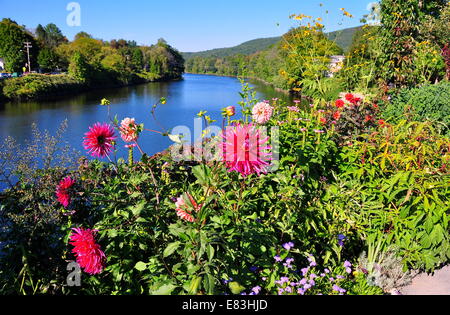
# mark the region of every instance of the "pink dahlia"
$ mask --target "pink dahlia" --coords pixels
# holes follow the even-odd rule
[[[224,140],[222,147],[223,158],[226,165],[230,172],[235,171],[239,172],[244,176],[255,174],[267,173],[267,167],[271,158],[271,154],[267,151],[272,148],[267,143],[270,137],[266,136],[263,136],[261,130],[251,124],[246,125],[238,124],[234,126],[228,127],[222,137]]]
[[[72,234],[70,238],[70,244],[74,246],[73,252],[77,260],[77,262],[84,271],[89,274],[94,275],[101,273],[103,271],[106,260],[106,257],[104,253],[96,242],[95,239],[95,235],[97,231],[89,230],[91,229],[76,228]]]
[[[262,102],[255,105],[252,111],[253,116],[253,120],[259,124],[264,124],[268,122],[272,116],[273,112],[273,107],[269,106],[271,105],[265,102]]]
[[[75,183],[75,181],[70,177],[65,177],[59,184],[56,189],[56,195],[59,202],[66,208],[68,207],[71,202],[71,199],[70,190]]]
[[[113,127],[108,124],[104,124],[96,123],[95,125],[89,128],[89,132],[86,133],[84,139],[84,146],[87,151],[94,157],[104,157],[108,155],[112,149],[113,142],[116,138]]]
[[[121,124],[120,128],[119,128],[122,139],[126,142],[134,142],[138,140],[139,134],[138,136],[137,126],[134,118],[125,118],[121,123]]]
[[[192,214],[192,211],[199,212],[203,206],[198,204],[190,194],[186,194],[178,198],[175,204],[177,213],[177,216],[189,222],[193,222],[196,220],[195,219]],[[186,195],[188,199],[188,203],[186,200]]]

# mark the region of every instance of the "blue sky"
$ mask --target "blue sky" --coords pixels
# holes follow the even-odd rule
[[[79,31],[88,32],[96,38],[107,40],[123,38],[136,41],[140,44],[150,45],[156,42],[158,38],[164,38],[173,46],[182,51],[187,52],[234,46],[243,42],[257,38],[279,36],[283,34],[296,24],[288,18],[291,13],[302,13],[316,17],[322,16],[329,31],[360,25],[359,20],[367,11],[368,0],[214,0],[74,0],[81,6],[81,27],[68,26],[66,20],[70,12],[65,9],[71,1],[65,0],[0,0],[0,18],[8,17],[29,28],[34,28],[39,24],[45,25],[51,22],[55,23],[71,41]],[[356,18],[343,20],[340,7],[348,10]],[[329,15],[325,16],[325,10],[329,10]],[[319,7],[320,2],[325,7]]]

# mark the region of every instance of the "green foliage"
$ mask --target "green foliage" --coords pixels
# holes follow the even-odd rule
[[[38,49],[37,44],[31,34],[30,34],[22,27],[15,22],[9,19],[3,19],[0,23],[0,55],[5,61],[5,70],[12,72],[22,72],[22,69],[28,61],[27,56],[26,49],[24,49],[24,42],[30,42],[33,47],[30,51],[31,64],[34,65],[36,60]]]
[[[267,49],[272,46],[277,44],[281,39],[280,37],[275,37],[271,38],[265,38],[257,39],[246,42],[234,47],[228,48],[215,49],[201,52],[193,53],[182,53],[184,58],[188,61],[193,58],[208,58],[213,57],[222,59],[226,57],[230,57],[236,55],[251,55],[256,53]]]
[[[74,170],[78,153],[73,151],[69,145],[62,140],[67,124],[67,120],[61,126],[55,136],[51,136],[48,131],[40,132],[34,124],[32,128],[33,140],[22,146],[11,138],[6,139],[0,146],[0,162],[2,166],[0,173],[0,181],[8,185],[10,189],[8,194],[0,193],[0,221],[2,225],[0,232],[0,242],[5,245],[2,251],[0,276],[1,280],[0,292],[7,294],[31,294],[44,293],[53,294],[57,293],[55,288],[65,281],[63,274],[56,272],[66,268],[63,255],[66,249],[66,242],[65,237],[68,219],[67,213],[58,206],[55,197],[55,189],[58,180],[68,172]],[[49,274],[54,276],[49,282]],[[14,183],[18,180],[19,184]]]
[[[338,77],[343,80],[343,86],[345,90],[357,90],[365,93],[369,93],[371,87],[375,86],[380,75],[380,70],[381,66],[380,61],[381,52],[380,47],[381,37],[379,36],[380,30],[380,26],[373,26],[365,25],[355,33],[355,34],[344,64],[344,68],[338,73]]]
[[[36,33],[37,39],[44,47],[51,48],[49,49],[55,48],[61,44],[67,42],[67,40],[64,36],[61,31],[55,24],[51,23],[44,27],[43,26],[39,24],[36,29]]]
[[[401,90],[398,94],[393,97],[392,101],[387,104],[384,109],[384,116],[388,119],[395,121],[406,118],[410,121],[420,121],[431,120],[436,122],[435,128],[442,131],[444,133],[450,133],[450,84],[447,80],[435,85],[428,85],[421,87]]]
[[[336,183],[330,186],[322,202],[327,211],[337,218],[345,235],[357,235],[357,239],[370,240],[385,240],[382,251],[393,245],[399,249],[399,254],[405,267],[420,269],[433,270],[448,261],[450,255],[449,218],[449,186],[450,178],[448,168],[449,158],[449,140],[437,134],[430,123],[409,123],[403,121],[396,125],[388,126],[379,132],[368,135],[366,141],[357,141],[351,146],[345,147],[341,155],[340,168]]]
[[[40,50],[37,60],[40,67],[44,72],[55,70],[59,68],[61,64],[59,60],[59,56],[54,52],[54,50],[48,48],[44,48]]]
[[[418,83],[422,83],[421,78],[417,76],[416,68],[421,66],[416,63],[416,56],[417,54],[415,50],[417,43],[421,41],[419,25],[429,16],[438,17],[443,7],[447,4],[446,0],[425,1],[415,0],[402,1],[396,0],[382,0],[381,5],[382,41],[382,64],[383,66],[382,77],[387,83],[391,83],[398,87],[408,87]]]
[[[27,99],[41,99],[46,98],[50,95],[60,95],[69,94],[77,91],[81,91],[85,88],[80,82],[69,76],[65,75],[51,75],[29,74],[27,76],[5,80],[2,90],[4,96],[10,99],[24,100]]]
[[[75,52],[70,62],[69,69],[69,75],[76,80],[82,84],[89,83],[92,78],[92,68],[85,57],[81,53],[77,52]]]

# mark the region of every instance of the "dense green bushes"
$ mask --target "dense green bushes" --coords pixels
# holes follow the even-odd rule
[[[397,250],[405,267],[418,269],[423,268],[431,271],[448,261],[450,257],[449,216],[450,180],[449,166],[450,158],[450,141],[436,132],[431,123],[409,123],[402,121],[396,125],[387,125],[377,133],[367,134],[365,141],[358,141],[342,150],[340,163],[340,170],[337,176],[337,181],[330,186],[323,201],[327,211],[340,219],[347,235],[357,234],[359,238],[382,244],[380,250],[384,251],[391,246]]]
[[[45,98],[51,95],[60,95],[74,93],[81,91],[86,88],[84,85],[67,75],[49,75],[31,74],[23,77],[10,79],[4,81],[3,92],[4,96],[11,99]]]
[[[450,82],[446,81],[442,81],[441,83],[433,85],[428,85],[421,87],[401,90],[398,94],[394,96],[391,102],[387,104],[384,110],[385,117],[391,118],[395,121],[406,118],[411,121],[421,121],[430,120],[436,122],[436,128],[442,130],[447,133],[450,133]]]

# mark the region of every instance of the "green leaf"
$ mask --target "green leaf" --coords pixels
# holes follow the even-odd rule
[[[165,259],[167,257],[168,257],[174,253],[178,248],[180,246],[180,242],[176,242],[169,244],[166,249],[165,249],[163,254]]]
[[[210,181],[209,180],[211,176],[211,171],[209,167],[203,164],[202,164],[192,168],[192,172],[197,179],[197,180],[199,184],[204,186],[209,185]]]
[[[143,271],[147,269],[147,265],[146,263],[139,261],[141,262],[136,263],[136,264],[134,268],[139,271]]]
[[[151,295],[170,295],[177,286],[176,286],[172,284],[165,284],[158,288],[157,290],[153,291],[150,292]]]
[[[209,245],[207,249],[207,254],[209,262],[211,262],[213,260],[215,252],[214,248],[210,245]]]
[[[189,292],[187,292],[191,295],[193,295],[197,293],[202,280],[202,277],[195,277],[191,282],[189,288]]]
[[[230,282],[229,285],[229,287],[231,291],[234,295],[237,295],[241,293],[245,290],[245,287],[244,287],[237,282]]]
[[[143,210],[145,206],[148,203],[145,201],[143,201],[138,204],[134,206],[130,207],[129,208],[134,216],[139,216]]]

